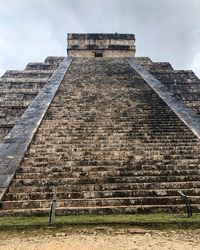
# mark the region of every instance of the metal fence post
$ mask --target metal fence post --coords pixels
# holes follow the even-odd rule
[[[190,200],[187,196],[180,191],[178,191],[179,194],[185,202],[187,209],[188,218],[191,217],[192,217],[192,208]]]
[[[55,213],[57,198],[57,185],[53,186],[53,199],[50,209],[50,215],[49,224],[52,225],[54,224],[55,220]]]

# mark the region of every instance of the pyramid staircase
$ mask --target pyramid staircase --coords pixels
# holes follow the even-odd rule
[[[58,193],[57,214],[73,214],[136,213],[173,212],[185,211],[185,207],[178,193],[179,189],[190,196],[194,212],[198,212],[200,208],[200,141],[184,123],[130,65],[125,59],[96,58],[90,59],[73,59],[73,60],[66,74],[21,163],[17,170],[14,178],[1,202],[0,215],[48,215],[51,202],[53,186],[57,185]],[[166,84],[169,80],[171,89],[181,74],[184,79],[194,76],[187,73],[175,73],[170,65],[165,63],[156,64],[147,58],[138,58],[139,62],[156,77],[160,76],[160,80]],[[41,70],[50,70],[47,65],[28,65],[28,70]],[[14,75],[19,73],[10,72]],[[27,74],[26,70],[23,74]]]

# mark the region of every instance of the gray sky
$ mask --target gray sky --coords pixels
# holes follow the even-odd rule
[[[69,32],[102,32],[134,33],[136,37],[136,52],[137,56],[147,56],[156,61],[169,61],[175,69],[193,69],[197,75],[200,76],[200,0],[0,0],[0,75],[4,73],[7,69],[23,69],[27,63],[37,61],[42,61],[49,55],[62,56],[66,56],[66,34]]]

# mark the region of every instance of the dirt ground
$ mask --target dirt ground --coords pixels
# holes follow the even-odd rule
[[[11,235],[6,234],[0,235],[0,250],[65,250],[162,250],[173,250],[171,249],[183,250],[190,249],[195,250],[200,249],[200,230],[161,231],[155,230],[148,230],[132,228],[125,230],[122,229],[115,231],[111,228],[97,228],[96,230],[88,231],[82,230],[78,232],[63,232],[38,235],[28,235],[23,232],[19,234]]]

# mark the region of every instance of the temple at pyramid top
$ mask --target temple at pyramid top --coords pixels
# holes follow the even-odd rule
[[[94,57],[131,57],[135,56],[135,38],[134,34],[104,33],[68,33],[68,39],[67,37],[68,43],[67,52],[69,57],[89,57],[87,58]]]

